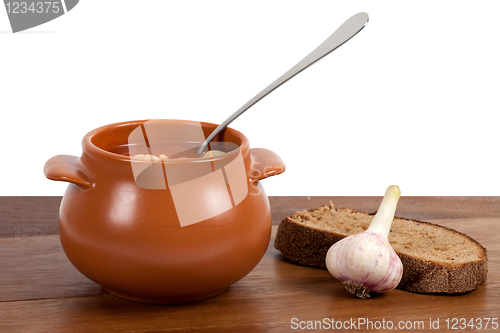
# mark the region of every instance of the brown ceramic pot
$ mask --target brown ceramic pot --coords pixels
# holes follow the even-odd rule
[[[285,171],[284,162],[274,153],[265,149],[250,149],[248,139],[241,133],[229,127],[213,141],[235,143],[239,148],[232,152],[210,159],[178,159],[152,163],[165,176],[167,186],[153,189],[137,185],[140,177],[134,176],[133,167],[143,162],[132,159],[126,154],[113,153],[116,147],[125,147],[132,132],[144,125],[148,121],[132,121],[108,125],[92,131],[84,137],[82,157],[59,155],[48,160],[43,170],[48,179],[70,182],[61,202],[59,228],[61,243],[68,258],[81,273],[102,286],[113,295],[130,300],[149,303],[181,303],[201,300],[217,295],[249,273],[261,260],[269,243],[271,231],[271,213],[268,199],[259,181]],[[185,183],[177,178],[178,187],[171,185],[167,170],[187,175],[193,166],[210,166],[213,175],[225,168],[224,178],[227,182],[221,187],[211,182],[186,190]],[[236,161],[238,155],[244,179],[239,178],[239,189],[231,191],[230,161]],[[205,137],[216,128],[215,124],[175,120],[168,120],[170,124],[187,129],[200,124]],[[210,217],[202,220],[206,211],[212,211]],[[230,205],[228,209],[217,210],[220,205]],[[224,202],[229,197],[231,203]],[[194,201],[188,206],[191,197]]]

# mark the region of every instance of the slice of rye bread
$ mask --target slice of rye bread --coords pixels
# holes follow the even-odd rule
[[[403,276],[397,288],[416,293],[444,293],[451,294],[468,292],[475,289],[486,280],[487,272],[487,256],[486,249],[475,240],[466,235],[451,229],[431,223],[394,217],[389,236],[389,241],[403,263]],[[302,265],[326,268],[325,261],[327,252],[334,243],[345,237],[365,231],[370,224],[375,213],[370,214],[345,208],[335,209],[330,201],[330,205],[307,211],[297,212],[292,216],[284,219],[279,225],[274,245],[283,255],[292,261]]]

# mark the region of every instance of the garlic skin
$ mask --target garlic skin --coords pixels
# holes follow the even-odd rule
[[[388,242],[388,236],[398,201],[401,193],[398,186],[393,185],[388,188],[380,207],[368,229],[364,232],[347,237],[336,243],[329,249],[326,258],[326,265],[329,272],[336,278],[340,280],[351,294],[361,298],[370,298],[370,292],[382,293],[394,289],[399,283],[402,277],[403,266],[399,257]]]

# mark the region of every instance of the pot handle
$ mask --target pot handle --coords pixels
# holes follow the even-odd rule
[[[47,178],[52,180],[59,181],[64,181],[72,183],[84,190],[90,189],[92,185],[90,181],[88,176],[83,172],[83,165],[82,165],[79,157],[68,155],[58,155],[51,158],[45,163],[44,168],[44,173]]]
[[[284,163],[282,159],[275,153],[267,149],[259,148],[250,149],[251,161],[252,159],[249,175],[249,180],[252,182],[259,181],[266,178],[283,173],[286,168]]]

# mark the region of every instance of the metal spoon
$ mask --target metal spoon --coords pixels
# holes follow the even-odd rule
[[[251,107],[274,90],[305,69],[322,58],[338,48],[350,39],[365,27],[369,19],[368,14],[361,12],[353,16],[347,20],[329,37],[320,45],[308,55],[293,67],[263,90],[245,104],[217,127],[197,149],[197,153],[201,155],[207,150],[207,145],[223,130],[233,121]]]
[[[208,145],[214,138],[218,134],[223,130],[233,121],[251,107],[271,92],[308,67],[333,51],[350,39],[365,27],[369,19],[368,14],[362,12],[353,16],[346,21],[329,37],[320,45],[308,55],[293,67],[263,90],[241,107],[215,129],[201,145],[197,150],[197,153],[202,154],[206,151]]]

